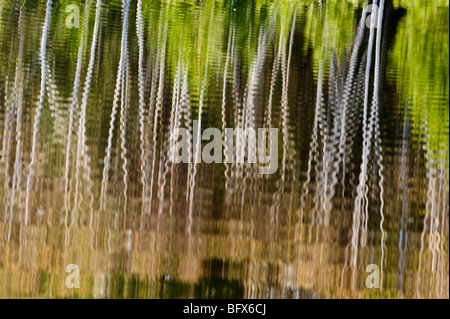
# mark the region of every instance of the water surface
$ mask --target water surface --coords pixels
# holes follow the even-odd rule
[[[379,21],[363,1],[240,1],[236,0],[70,1],[0,0],[0,297],[7,298],[393,298],[449,298],[449,8],[448,1],[374,1],[380,13]],[[278,170],[272,175],[260,175],[256,163],[175,164],[169,160],[170,134],[175,128],[187,128],[192,135],[194,120],[200,120],[202,128],[278,128]],[[80,288],[70,289],[65,285],[68,264],[78,265],[81,275]],[[367,266],[373,264],[380,269],[380,289],[366,287]],[[79,28],[68,28],[66,5],[77,4],[80,10]]]

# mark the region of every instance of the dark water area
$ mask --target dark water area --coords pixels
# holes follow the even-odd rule
[[[374,1],[371,6],[362,1],[233,0],[63,1],[0,0],[0,298],[449,298],[449,1]],[[217,127],[225,149],[225,129],[277,129],[276,172],[261,175],[259,162],[223,160],[219,163],[195,162],[195,132]],[[188,163],[174,163],[169,152],[176,143],[171,133],[184,128],[189,136]],[[67,286],[68,265],[76,265],[80,272],[79,289]]]

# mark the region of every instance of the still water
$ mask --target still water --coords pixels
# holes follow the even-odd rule
[[[212,0],[62,1],[0,0],[0,298],[355,298],[449,298],[449,1],[375,0],[372,8],[362,1]],[[185,127],[192,136],[195,119],[205,128],[278,128],[278,165],[275,174],[259,175],[258,163],[174,163],[169,158],[172,130]],[[80,288],[66,287],[66,266],[74,264],[80,269]]]

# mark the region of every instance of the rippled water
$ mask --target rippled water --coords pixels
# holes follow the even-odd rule
[[[0,0],[0,297],[159,298],[374,298],[449,297],[449,10],[448,1],[375,1],[371,11],[362,1],[208,1],[140,1],[62,1]],[[174,163],[169,159],[170,133],[177,128],[187,128],[192,136],[194,120],[200,120],[202,128],[278,128],[278,169],[274,175],[259,175],[257,163]],[[66,287],[67,265],[76,264],[80,271],[80,289]],[[379,268],[380,288],[368,288],[366,283],[372,264]],[[79,4],[79,28],[68,28],[73,21],[65,6]],[[379,8],[379,21],[373,8]]]

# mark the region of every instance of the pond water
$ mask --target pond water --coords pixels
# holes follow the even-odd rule
[[[0,0],[0,298],[15,298],[449,298],[449,1],[375,0],[371,7],[362,1],[213,0],[63,1]],[[260,175],[259,164],[250,161],[213,163],[199,162],[177,163],[171,160],[172,132],[183,127],[191,138],[198,129],[216,128],[225,135],[225,128],[278,128],[275,173]],[[65,284],[73,269],[79,269],[79,288]],[[195,157],[194,147],[187,149],[189,159]]]

